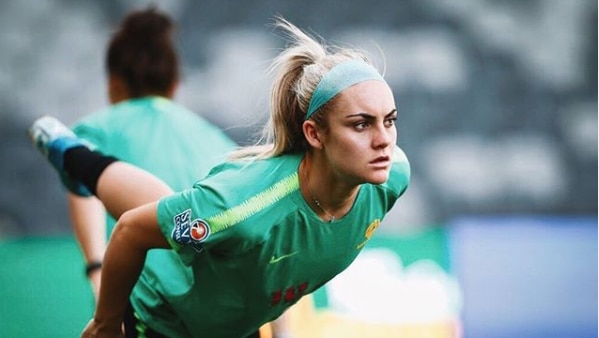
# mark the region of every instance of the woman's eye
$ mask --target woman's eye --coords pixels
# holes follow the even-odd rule
[[[368,123],[364,121],[362,122],[361,122],[354,124],[354,128],[356,128],[358,130],[362,130],[367,128],[368,127]]]
[[[387,119],[385,120],[385,124],[387,127],[391,127],[394,126],[397,119],[398,118],[389,118],[391,119]]]

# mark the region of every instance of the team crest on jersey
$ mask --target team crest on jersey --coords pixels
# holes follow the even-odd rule
[[[367,242],[372,236],[374,232],[378,227],[380,225],[380,221],[379,219],[375,219],[368,227],[365,232],[364,235],[365,239],[355,248],[359,250],[361,249],[365,246]]]
[[[190,245],[198,252],[203,250],[201,243],[205,241],[210,236],[210,227],[206,221],[199,219],[191,220],[191,209],[188,209],[174,216],[173,220],[174,224],[173,230],[171,236],[174,241],[183,245]]]

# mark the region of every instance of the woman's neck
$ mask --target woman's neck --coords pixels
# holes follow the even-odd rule
[[[323,166],[319,166],[318,163],[311,154],[306,154],[299,167],[299,173],[300,187],[304,198],[308,205],[325,221],[333,221],[342,218],[350,211],[360,186],[347,185],[341,181]]]

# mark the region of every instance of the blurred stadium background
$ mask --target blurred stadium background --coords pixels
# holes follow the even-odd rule
[[[299,316],[298,337],[463,337],[472,338],[545,337],[597,337],[597,129],[597,2],[589,0],[475,0],[225,1],[155,1],[178,21],[184,79],[177,100],[219,125],[240,143],[247,144],[266,115],[269,80],[263,71],[285,42],[268,25],[277,13],[333,43],[348,43],[370,50],[394,90],[399,109],[399,143],[412,161],[412,185],[355,264],[315,295]],[[25,131],[35,117],[50,113],[68,123],[107,105],[103,62],[104,50],[111,29],[127,10],[148,4],[144,1],[47,1],[23,0],[0,2],[0,291],[0,337],[75,337],[92,313],[92,297],[82,273],[82,262],[71,234],[65,200],[56,175],[29,143]]]

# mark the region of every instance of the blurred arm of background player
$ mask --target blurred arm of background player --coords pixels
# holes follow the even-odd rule
[[[91,264],[102,262],[106,245],[106,219],[104,205],[95,197],[82,197],[68,192],[67,199],[74,233],[87,267]],[[94,296],[97,301],[101,277],[101,268],[96,268],[89,272],[88,276]]]

